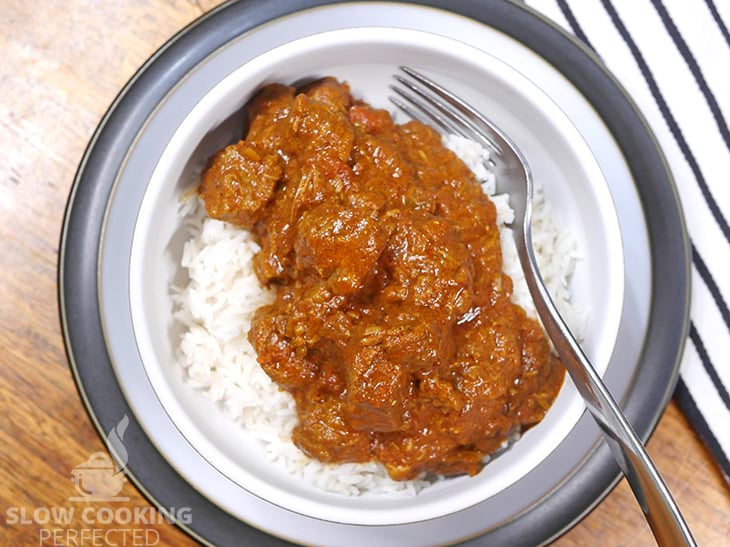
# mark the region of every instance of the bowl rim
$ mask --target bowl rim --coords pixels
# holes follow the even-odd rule
[[[156,222],[154,202],[181,160],[180,148],[192,148],[221,101],[256,88],[267,69],[289,62],[293,54],[301,57],[336,48],[366,47],[373,44],[385,47],[414,47],[450,57],[471,69],[479,69],[505,84],[543,114],[558,131],[582,169],[600,207],[597,212],[608,235],[605,243],[610,271],[606,281],[606,290],[612,294],[624,294],[624,260],[621,233],[613,201],[604,175],[593,153],[574,124],[553,100],[526,76],[490,54],[456,40],[417,30],[367,27],[323,32],[288,42],[246,62],[215,85],[185,116],[166,145],[150,178],[140,206],[134,231],[129,270],[130,307],[134,333],[142,364],[155,394],[177,429],[202,457],[227,478],[258,497],[285,509],[313,518],[351,525],[392,525],[409,524],[445,516],[473,506],[513,484],[541,462],[578,422],[584,410],[577,392],[571,391],[572,409],[560,423],[561,436],[542,446],[540,452],[530,452],[532,467],[520,469],[508,477],[490,475],[492,480],[467,483],[468,487],[429,500],[421,498],[417,504],[409,504],[407,499],[385,511],[341,505],[304,497],[267,482],[234,462],[195,424],[169,387],[163,371],[165,364],[158,361],[150,338],[142,288],[145,283],[144,258],[147,235]],[[602,312],[605,316],[596,365],[603,371],[608,366],[621,322],[623,298],[610,299]],[[186,476],[194,484],[197,477]]]
[[[324,0],[304,0],[295,7],[255,0],[244,3],[232,2],[216,8],[179,32],[148,60],[122,90],[100,122],[82,158],[69,194],[60,240],[58,278],[60,322],[68,360],[80,396],[102,440],[118,418],[119,410],[130,412],[110,367],[100,327],[95,272],[104,205],[127,148],[160,97],[204,57],[241,34],[271,20],[307,9],[341,3]],[[651,245],[652,263],[671,266],[662,278],[653,273],[652,315],[643,356],[626,393],[625,410],[641,437],[646,440],[655,427],[673,391],[688,327],[689,297],[689,243],[676,189],[664,156],[643,116],[621,85],[587,47],[531,7],[505,0],[479,6],[465,0],[429,0],[420,3],[465,17],[507,34],[555,66],[592,104],[597,114],[624,151],[647,214],[648,228],[654,244],[661,233],[660,245]],[[595,445],[583,462],[560,488],[534,507],[499,528],[488,532],[490,538],[534,538],[537,543],[557,536],[590,512],[621,478],[608,452]],[[144,462],[133,456],[128,469],[129,478],[152,503],[163,510],[171,499],[184,499],[206,518],[193,523],[175,522],[200,542],[208,543],[204,536],[234,542],[242,536],[270,542],[277,541],[230,516],[197,495],[165,462],[131,416],[130,430],[136,432],[135,451]]]

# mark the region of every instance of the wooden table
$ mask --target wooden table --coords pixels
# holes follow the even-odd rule
[[[69,371],[60,334],[56,294],[56,265],[62,216],[74,172],[96,124],[119,90],[148,56],[179,29],[217,4],[219,0],[186,1],[182,0],[3,0],[0,15],[0,180],[0,351],[0,520],[2,544],[54,544],[43,530],[61,528],[55,543],[72,545],[83,524],[42,525],[46,513],[36,513],[36,523],[20,523],[21,507],[30,521],[35,509],[68,506],[67,497],[74,495],[70,470],[103,447],[81,403]],[[700,544],[727,545],[730,540],[730,491],[709,455],[674,404],[670,405],[648,447],[666,478]],[[624,481],[595,511],[558,541],[557,545],[651,545],[651,535]],[[170,523],[137,523],[126,527],[147,533],[147,544],[184,545],[195,543]],[[129,497],[128,508],[149,506],[145,499],[127,482],[122,493]],[[92,526],[104,532],[121,526],[97,522]],[[91,539],[79,535],[76,545],[94,545]]]

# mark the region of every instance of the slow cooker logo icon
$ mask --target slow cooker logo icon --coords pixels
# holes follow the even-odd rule
[[[104,452],[92,453],[88,460],[76,466],[72,471],[71,480],[80,496],[69,497],[69,501],[89,501],[93,502],[126,501],[130,498],[118,495],[121,491],[127,479],[123,472],[126,467],[128,455],[123,443],[123,438],[129,423],[129,419],[126,414],[115,427],[111,429],[107,435],[108,444],[117,456],[118,465],[116,465],[110,456]]]

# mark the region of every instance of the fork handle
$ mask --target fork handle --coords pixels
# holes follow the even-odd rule
[[[560,316],[544,286],[526,276],[531,293],[538,292],[540,297],[534,298],[537,311],[556,350],[588,408],[605,436],[617,462],[623,471],[659,546],[696,546],[694,539],[672,496],[641,441]]]

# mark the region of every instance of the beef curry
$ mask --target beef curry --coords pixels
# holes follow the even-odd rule
[[[440,134],[417,120],[397,126],[388,113],[353,99],[347,85],[328,77],[297,92],[291,87],[275,84],[263,88],[248,105],[249,128],[246,138],[215,154],[199,187],[209,215],[250,230],[261,247],[254,264],[260,283],[275,288],[275,302],[256,311],[249,335],[261,366],[276,383],[294,396],[299,418],[292,440],[308,455],[326,463],[382,461],[392,479],[405,480],[426,474],[477,474],[486,456],[500,448],[508,437],[539,422],[560,390],[564,372],[538,324],[511,302],[512,280],[502,272],[502,256],[495,207],[464,163],[442,145]]]

